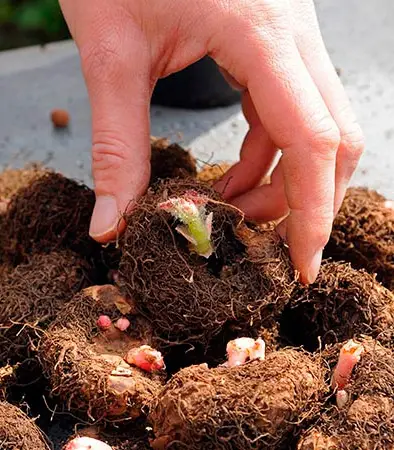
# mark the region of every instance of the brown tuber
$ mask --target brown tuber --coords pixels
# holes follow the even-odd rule
[[[43,331],[57,315],[62,305],[71,299],[80,289],[89,285],[90,281],[91,268],[88,263],[70,251],[64,251],[43,255],[35,255],[29,259],[27,263],[21,265],[3,275],[0,284],[0,359],[5,362],[10,359],[14,361],[27,356],[37,343]]]
[[[95,201],[94,192],[86,186],[50,170],[34,166],[33,168],[20,171],[20,179],[26,181],[10,198],[3,221],[3,228],[0,239],[2,243],[6,263],[15,265],[26,260],[28,256],[34,253],[48,253],[52,251],[66,248],[78,253],[88,260],[93,261],[98,265],[108,265],[115,264],[117,260],[117,252],[111,247],[105,249],[89,236],[89,224]]]
[[[275,231],[258,231],[247,227],[240,212],[221,201],[219,196],[209,187],[199,182],[173,180],[157,185],[144,196],[127,219],[127,229],[122,244],[123,255],[119,271],[119,282],[129,296],[135,299],[137,307],[152,323],[152,328],[157,335],[165,340],[178,343],[195,342],[205,345],[230,322],[239,328],[243,335],[247,335],[244,330],[257,330],[279,314],[289,299],[294,275],[287,249]],[[179,233],[179,222],[170,214],[160,210],[157,206],[171,198],[180,198],[190,191],[206,199],[205,218],[212,217],[212,232],[207,228],[214,253],[207,259],[190,250],[188,241],[185,237],[185,231]]]
[[[0,448],[3,450],[51,450],[44,436],[32,419],[31,419],[17,407],[3,401],[0,401]]]
[[[325,250],[325,256],[338,260],[348,261],[356,268],[363,268],[372,274],[377,273],[377,279],[390,290],[394,291],[394,210],[387,200],[375,191],[364,188],[349,188],[342,206],[334,222],[331,238]]]
[[[61,109],[56,109],[51,112],[51,120],[55,128],[65,128],[69,125],[70,117],[68,111]]]
[[[41,342],[39,356],[52,388],[52,392],[67,404],[67,408],[87,415],[91,420],[133,418],[144,414],[158,391],[165,376],[162,366],[150,372],[126,361],[128,352],[139,347],[151,345],[151,329],[147,322],[140,317],[129,315],[130,325],[124,332],[114,326],[119,317],[132,313],[133,307],[113,285],[89,287],[75,296],[61,311]],[[112,323],[101,329],[97,326],[97,319],[106,316]]]
[[[197,174],[196,163],[194,159],[189,152],[177,144],[170,144],[169,140],[151,137],[151,173],[150,184],[153,184],[160,180],[171,178],[195,178]]]
[[[291,439],[292,433],[303,427],[303,422],[319,412],[321,395],[326,391],[325,378],[326,372],[319,360],[313,358],[305,353],[290,349],[285,349],[267,355],[265,361],[255,361],[236,367],[221,367],[210,369],[205,365],[193,366],[181,370],[170,380],[159,395],[149,417],[155,436],[151,445],[156,450],[187,448],[191,450],[237,449],[247,449],[282,448]]]
[[[359,361],[355,366],[347,387],[349,402],[340,409],[333,407],[328,407],[315,424],[301,439],[298,445],[297,450],[321,450],[325,449],[364,450],[375,449],[384,450],[394,448],[394,353],[369,337],[360,337],[359,341],[364,350]],[[333,368],[343,343],[327,348],[323,353],[329,365]]]
[[[351,338],[357,333],[367,334],[391,345],[394,328],[394,294],[385,288],[371,275],[364,271],[355,270],[347,263],[324,262],[322,266],[316,282],[308,286],[299,285],[293,292],[292,298],[281,319],[281,334],[288,338],[293,345],[303,345],[310,350],[315,350],[319,345],[318,339],[320,336],[323,345],[339,342]]]

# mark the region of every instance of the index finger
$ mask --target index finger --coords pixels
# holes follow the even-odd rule
[[[286,30],[282,24],[272,23],[256,33],[255,29],[249,35],[245,34],[249,46],[242,45],[242,52],[237,54],[240,62],[245,69],[247,85],[261,122],[275,144],[283,152],[282,161],[285,191],[290,211],[286,224],[286,235],[295,268],[299,271],[303,282],[310,283],[315,280],[320,266],[322,252],[331,232],[334,210],[336,155],[340,140],[339,130],[300,55],[290,29]],[[242,73],[237,77],[242,79]],[[236,33],[238,41],[240,35]]]

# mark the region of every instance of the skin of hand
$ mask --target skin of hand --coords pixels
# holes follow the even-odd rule
[[[242,209],[248,217],[259,220],[269,220],[285,217],[279,227],[289,246],[293,262],[304,283],[315,281],[321,263],[322,251],[330,235],[333,219],[342,202],[348,182],[356,167],[363,150],[363,135],[353,113],[348,99],[324,46],[312,0],[60,0],[61,6],[72,35],[78,47],[92,110],[92,165],[96,196],[90,231],[91,236],[99,242],[108,242],[125,226],[118,217],[146,191],[150,173],[149,108],[151,94],[158,79],[179,71],[206,55],[213,58],[233,82],[243,88],[243,111],[249,124],[249,129],[242,147],[239,161],[216,186],[226,199]],[[259,182],[271,164],[278,150],[281,149],[281,158],[272,175],[271,185],[260,186]]]

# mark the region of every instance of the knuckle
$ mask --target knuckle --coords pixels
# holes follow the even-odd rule
[[[325,221],[325,223],[320,226],[315,232],[315,238],[314,238],[316,246],[319,248],[324,248],[328,242],[330,237],[331,232],[332,228],[333,216],[332,214],[329,219]]]
[[[363,153],[365,146],[365,138],[360,126],[357,124],[353,124],[341,134],[341,149],[345,154],[346,157],[351,160],[358,161]]]
[[[312,129],[309,139],[309,144],[313,155],[318,156],[324,159],[331,159],[335,158],[338,149],[341,141],[341,137],[340,132],[334,121],[330,117],[330,119],[325,118],[325,119],[321,121],[314,127]]]
[[[119,176],[119,172],[124,170],[127,162],[127,155],[126,146],[118,140],[107,136],[100,136],[99,138],[94,140],[92,147],[92,165],[95,181],[100,183],[115,182]]]

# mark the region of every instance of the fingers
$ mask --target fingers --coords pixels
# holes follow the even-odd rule
[[[148,47],[139,31],[119,7],[109,8],[107,2],[99,1],[96,9],[89,6],[84,7],[85,2],[79,2],[77,13],[73,11],[73,17],[80,15],[83,24],[74,23],[74,36],[80,51],[82,67],[89,94],[92,113],[92,166],[96,197],[96,202],[91,221],[90,235],[99,242],[106,242],[116,237],[117,232],[121,232],[124,225],[120,219],[125,210],[133,204],[145,190],[148,184],[150,167],[149,118],[150,84]]]
[[[286,25],[292,21],[283,11],[277,10],[280,3],[273,2],[274,13],[265,15],[271,19],[259,27],[249,25],[235,33],[228,33],[225,37],[233,59],[237,60],[242,73],[233,72],[235,78],[242,81],[244,78],[262,125],[269,134],[275,145],[283,150],[282,163],[285,190],[290,213],[286,221],[287,239],[295,268],[300,272],[302,281],[309,283],[315,280],[320,266],[322,251],[329,237],[332,225],[334,209],[336,153],[339,145],[339,131],[326,105],[302,60],[295,43],[291,28]]]
[[[252,101],[248,92],[243,95],[243,108],[244,114],[250,126],[250,128],[244,140],[240,154],[240,161],[230,168],[219,181],[215,185],[215,189],[222,194],[226,200],[239,196],[252,189],[261,182],[262,179],[271,166],[276,155],[277,150],[269,136],[262,126]]]
[[[295,29],[294,30],[296,43],[304,62],[307,67],[340,131],[341,139],[337,155],[336,178],[335,214],[338,210],[343,200],[348,183],[357,165],[364,147],[363,135],[352,109],[348,98],[327,52],[320,31],[314,5],[312,0],[292,0]]]
[[[259,186],[231,200],[232,204],[242,210],[247,218],[262,222],[266,222],[281,218],[287,215],[289,211],[284,186],[282,164],[280,161],[271,175],[271,184]]]

